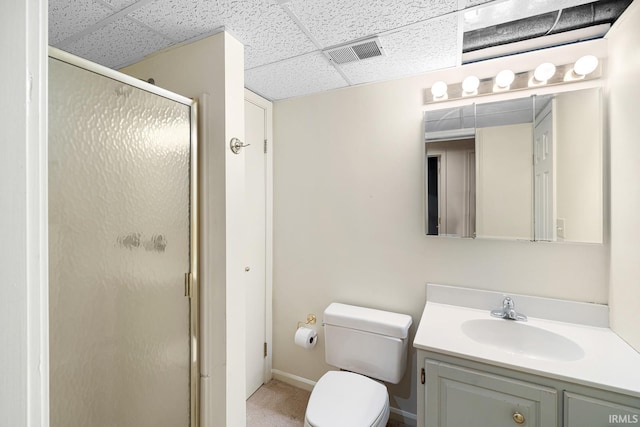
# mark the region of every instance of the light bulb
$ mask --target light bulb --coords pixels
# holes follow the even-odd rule
[[[549,80],[556,72],[556,68],[554,64],[548,62],[539,65],[534,72],[534,77],[537,81],[541,82],[545,82]]]
[[[465,93],[472,94],[476,92],[479,86],[480,81],[478,77],[474,76],[468,76],[463,80],[462,85],[463,90]]]
[[[447,84],[442,81],[438,81],[433,84],[431,88],[431,92],[434,98],[441,98],[445,95],[447,94]]]
[[[574,71],[577,75],[584,76],[594,71],[597,67],[599,62],[597,57],[591,55],[587,55],[580,58],[575,62],[574,67]]]
[[[498,87],[504,89],[509,87],[514,80],[515,79],[515,75],[513,71],[506,69],[508,70],[503,70],[498,73],[495,80]]]

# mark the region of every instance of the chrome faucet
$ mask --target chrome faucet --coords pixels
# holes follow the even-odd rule
[[[502,307],[491,311],[491,316],[512,320],[523,321],[527,321],[527,317],[523,314],[516,312],[514,308],[514,303],[513,299],[509,297],[505,297],[503,301]]]

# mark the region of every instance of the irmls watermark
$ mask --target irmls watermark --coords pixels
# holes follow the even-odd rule
[[[636,414],[623,414],[625,415],[617,414],[609,414],[609,424],[640,424],[640,416]]]

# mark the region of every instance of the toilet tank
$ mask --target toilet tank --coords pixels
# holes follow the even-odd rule
[[[406,369],[408,341],[408,332],[413,320],[407,315],[356,306],[337,303],[332,303],[325,309],[323,320],[325,336],[325,356],[327,364],[349,371],[392,383],[398,383],[402,378]]]

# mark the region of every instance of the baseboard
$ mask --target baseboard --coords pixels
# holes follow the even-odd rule
[[[312,390],[316,383],[316,382],[293,374],[281,371],[276,369],[272,369],[273,378],[291,385],[298,388],[308,391]]]
[[[401,422],[409,427],[417,427],[417,415],[412,413],[395,408],[391,407],[390,410],[390,419]]]
[[[291,385],[308,391],[312,390],[316,383],[316,382],[290,373],[275,369],[272,369],[272,374],[273,378]],[[415,427],[417,424],[417,415],[406,411],[391,407],[390,410],[390,419],[401,422],[410,427]]]

